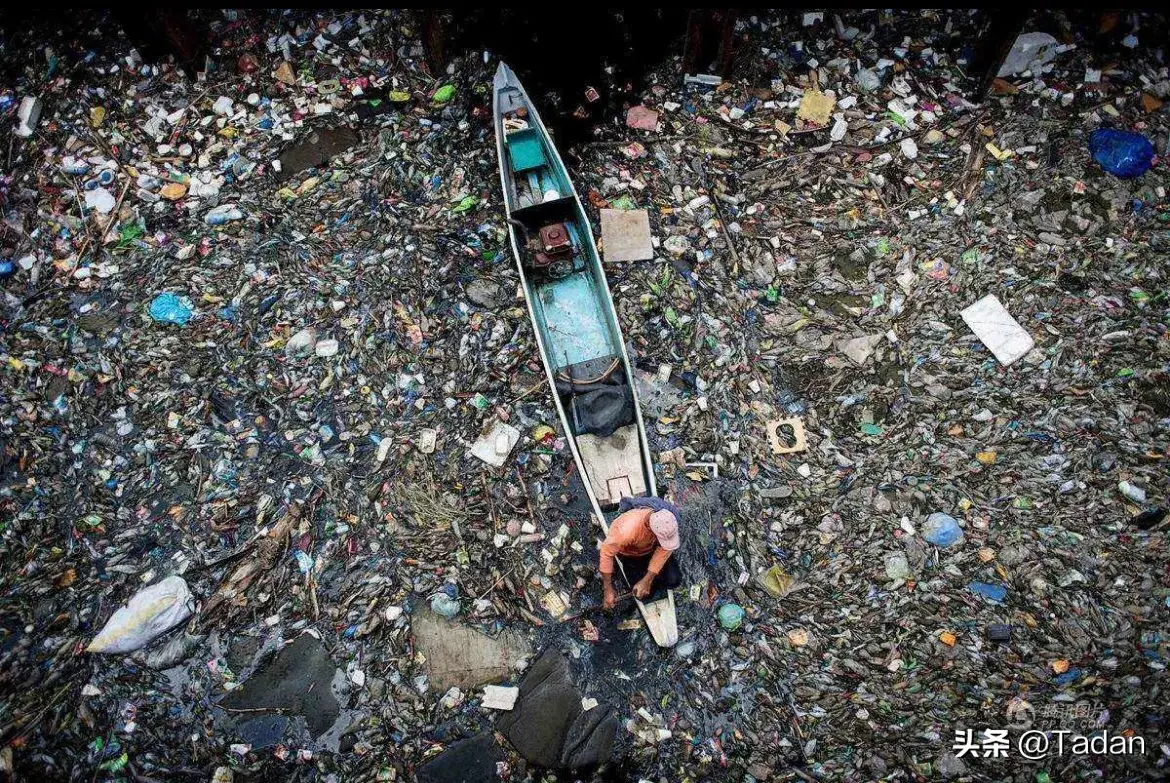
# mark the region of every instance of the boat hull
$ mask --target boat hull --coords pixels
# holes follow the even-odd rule
[[[652,463],[629,359],[587,216],[558,151],[550,140],[537,111],[513,73],[502,63],[493,82],[493,107],[501,183],[509,225],[509,238],[521,278],[528,312],[561,424],[601,531],[608,533],[607,507],[615,506],[622,495],[653,496],[657,494]],[[612,433],[578,434],[580,423],[576,410],[568,411],[561,390],[568,375],[571,391],[577,368],[604,361],[614,356],[626,378],[633,407],[633,421]],[[561,221],[568,235],[570,264],[558,258],[544,272],[526,269],[524,253],[530,253],[533,232],[546,220]],[[662,599],[637,604],[657,644],[671,647],[678,639],[673,593],[669,590]],[[505,114],[514,114],[523,106],[527,127],[510,132],[505,126]]]

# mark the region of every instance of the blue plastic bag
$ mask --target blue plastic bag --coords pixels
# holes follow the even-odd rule
[[[923,537],[930,543],[941,548],[946,548],[962,540],[964,536],[963,532],[956,519],[944,513],[934,512],[928,518],[924,528]]]
[[[1154,155],[1154,148],[1150,141],[1140,134],[1132,132],[1103,128],[1091,132],[1089,139],[1089,149],[1095,161],[1107,172],[1124,179],[1135,178],[1145,173],[1151,166]]]
[[[149,308],[149,314],[156,322],[170,323],[185,326],[193,316],[193,307],[190,301],[185,297],[179,297],[172,293],[166,292],[157,296],[152,302]]]
[[[973,593],[995,603],[1003,603],[1007,595],[1007,590],[1005,586],[1001,585],[991,584],[983,582],[974,581],[968,584],[968,589]]]
[[[432,611],[439,615],[449,619],[456,617],[460,613],[461,605],[457,597],[457,591],[455,585],[448,583],[430,597],[430,604]]]

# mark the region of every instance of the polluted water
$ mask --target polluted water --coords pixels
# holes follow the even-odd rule
[[[68,782],[703,781],[1154,780],[1170,767],[1166,698],[1170,627],[1167,530],[1169,396],[1166,18],[1156,12],[1044,10],[1027,13],[1014,54],[983,94],[975,58],[993,11],[582,11],[576,28],[518,11],[197,10],[151,15],[25,12],[0,20],[4,164],[0,179],[0,778]],[[506,61],[531,92],[582,202],[627,349],[658,492],[679,508],[677,644],[657,647],[630,596],[604,609],[596,522],[548,382],[507,232],[492,111],[492,77]],[[1019,740],[1028,731],[1144,743],[1142,752],[1021,754]],[[993,755],[993,732],[1008,731],[1007,756]]]

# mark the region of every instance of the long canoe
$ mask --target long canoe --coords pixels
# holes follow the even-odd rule
[[[654,473],[628,356],[589,223],[577,193],[537,111],[512,70],[502,63],[494,77],[493,108],[500,172],[510,236],[536,338],[561,423],[596,518],[605,534],[622,498],[656,497]],[[657,645],[672,647],[678,638],[673,591],[667,590],[636,603]]]

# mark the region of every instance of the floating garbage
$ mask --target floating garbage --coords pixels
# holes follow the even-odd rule
[[[290,356],[294,356],[314,351],[317,344],[317,334],[315,329],[311,328],[306,328],[300,330],[291,336],[285,346],[285,353]]]
[[[243,213],[235,204],[229,204],[216,207],[209,211],[205,216],[205,220],[208,225],[215,226],[223,225],[243,218]]]
[[[450,619],[456,617],[459,613],[461,609],[460,601],[452,594],[453,590],[444,590],[433,595],[430,600],[430,606],[432,611],[439,615]]]
[[[773,565],[759,576],[760,583],[773,597],[781,598],[788,594],[794,589],[795,581],[792,576],[777,565]]]
[[[913,575],[907,558],[904,554],[898,553],[894,553],[886,556],[884,563],[886,578],[893,580],[904,580],[912,578]]]
[[[1028,353],[1035,346],[1032,338],[1009,313],[996,296],[988,295],[961,311],[962,318],[976,335],[988,348],[1000,363],[1006,366],[1011,364]]]
[[[949,547],[961,541],[964,537],[962,529],[956,519],[942,512],[935,512],[928,516],[922,532],[923,538],[933,545],[944,548]]]
[[[743,607],[737,604],[729,603],[720,607],[718,611],[718,618],[721,625],[725,630],[734,631],[739,628],[745,616],[745,611]]]
[[[41,98],[33,96],[27,96],[21,99],[17,114],[18,123],[14,131],[16,135],[25,138],[32,136],[38,125],[43,107],[43,102]]]
[[[1053,60],[1058,52],[1059,42],[1049,34],[1041,32],[1029,32],[1019,35],[1004,60],[997,74],[1001,78],[1030,70],[1037,74],[1040,68]]]
[[[1150,169],[1155,153],[1152,143],[1139,133],[1105,128],[1101,128],[1092,132],[1089,137],[1089,150],[1094,160],[1107,172],[1123,179],[1129,179],[1139,177]]]
[[[194,600],[184,579],[178,576],[171,576],[136,593],[125,606],[115,611],[100,632],[86,648],[87,653],[120,653],[131,652],[145,646],[162,634],[187,620],[193,612]]]
[[[1118,490],[1127,498],[1136,503],[1145,503],[1147,496],[1145,490],[1138,486],[1124,480],[1118,483]]]
[[[84,198],[86,206],[94,210],[99,214],[103,215],[107,215],[115,209],[117,202],[116,197],[107,189],[103,187],[94,187],[96,188],[86,190]]]
[[[62,163],[62,171],[67,174],[74,176],[83,176],[89,172],[91,167],[88,161],[71,156],[64,156]]]
[[[165,292],[156,296],[149,306],[149,313],[152,319],[158,322],[184,326],[192,319],[194,312],[193,305],[189,299],[169,292]]]
[[[968,584],[968,588],[971,592],[977,595],[995,603],[1002,603],[1005,599],[1007,595],[1007,590],[1005,586],[975,581]]]

